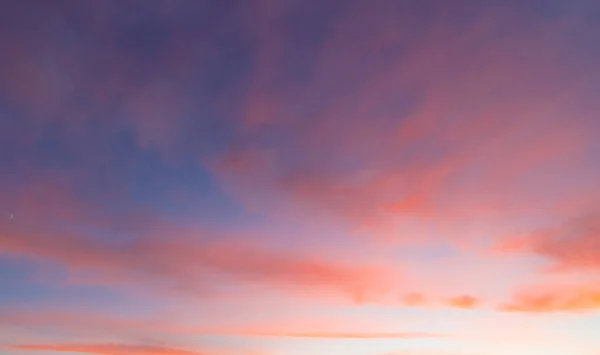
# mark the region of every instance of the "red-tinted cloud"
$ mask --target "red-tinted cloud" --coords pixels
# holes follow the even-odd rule
[[[596,214],[590,214],[583,217],[573,219],[555,228],[542,229],[524,237],[510,238],[496,246],[496,250],[506,252],[530,252],[548,259],[554,264],[550,271],[580,271],[595,272],[600,270],[600,225]]]
[[[541,255],[549,258],[557,262],[557,268],[565,270],[600,270],[600,222],[596,215],[578,219],[548,235],[535,241],[532,246],[532,250]]]
[[[569,50],[556,42],[556,29],[540,25],[489,43],[483,39],[494,35],[505,19],[520,16],[507,8],[489,10],[483,6],[478,9],[479,20],[458,29],[447,23],[451,17],[440,15],[439,26],[429,27],[418,35],[399,33],[416,20],[407,14],[401,21],[386,8],[357,3],[336,24],[315,60],[314,75],[286,91],[268,81],[279,83],[284,69],[270,62],[249,97],[245,112],[255,124],[240,130],[238,139],[213,169],[239,198],[277,213],[290,208],[296,215],[316,210],[333,218],[341,218],[353,228],[396,237],[398,216],[424,218],[436,224],[444,219],[470,218],[492,212],[509,214],[549,207],[539,203],[538,192],[532,188],[540,175],[561,176],[567,167],[580,164],[581,154],[589,148],[590,137],[584,132],[589,118],[582,117],[569,122],[554,118],[555,114],[575,104],[578,90],[584,90],[587,77],[577,66],[562,66],[560,58],[568,56]],[[392,51],[395,46],[406,46],[407,50],[393,62],[372,54]],[[274,33],[266,50],[271,60],[279,37]],[[283,206],[264,198],[265,194],[278,196]],[[557,77],[570,82],[569,88],[550,79]],[[461,10],[448,8],[449,13]]]
[[[201,327],[172,322],[165,322],[164,319],[148,318],[140,318],[110,315],[106,312],[82,311],[63,312],[47,310],[32,311],[11,309],[0,311],[0,324],[17,326],[32,329],[48,329],[77,337],[90,334],[111,336],[115,334],[137,336],[150,333],[165,334],[200,334],[207,333],[207,330]]]

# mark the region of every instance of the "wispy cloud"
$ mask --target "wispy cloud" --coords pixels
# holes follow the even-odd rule
[[[32,344],[12,345],[11,348],[17,350],[23,350],[35,352],[38,351],[44,352],[51,351],[61,353],[80,353],[102,355],[205,355],[206,353],[202,352],[165,347],[138,345],[114,344]]]
[[[566,312],[579,313],[594,312],[600,310],[600,287],[595,284],[574,285],[570,284],[564,285],[529,287],[516,294],[511,301],[498,307],[503,311],[520,312],[536,312],[540,313],[557,312]]]
[[[311,256],[271,251],[266,247],[236,242],[203,242],[180,236],[170,240],[177,231],[167,232],[162,236],[137,239],[118,246],[73,234],[60,234],[41,231],[36,234],[23,234],[13,231],[0,237],[0,244],[5,253],[41,258],[56,261],[70,268],[71,272],[96,275],[102,280],[115,283],[126,281],[143,285],[152,285],[158,280],[168,281],[173,288],[199,292],[205,287],[210,288],[215,279],[233,279],[242,284],[251,284],[283,290],[288,288],[299,290],[305,288],[335,291],[358,300],[373,293],[386,292],[395,275],[380,267],[355,265]]]
[[[408,339],[431,338],[436,338],[447,337],[448,335],[443,334],[411,332],[399,333],[360,332],[291,332],[293,333],[285,332],[250,332],[246,333],[239,333],[242,335],[264,337],[300,338],[329,339]]]

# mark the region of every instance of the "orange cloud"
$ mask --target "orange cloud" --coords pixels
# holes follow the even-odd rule
[[[600,287],[595,284],[590,285],[570,285],[559,287],[552,287],[532,288],[516,295],[510,302],[499,307],[501,310],[515,312],[537,312],[541,313],[548,312],[588,312],[600,309]]]
[[[589,271],[594,272],[600,270],[600,225],[596,214],[591,214],[586,216],[573,219],[553,228],[541,229],[529,235],[515,238],[508,238],[497,245],[494,250],[502,252],[530,252],[549,259],[554,263],[551,271]]]
[[[401,297],[401,301],[404,306],[413,307],[422,307],[429,308],[448,307],[464,309],[474,309],[481,305],[481,299],[467,294],[457,296],[445,299],[442,297],[432,297],[431,295],[427,296],[421,293],[410,293]]]
[[[155,346],[136,345],[114,344],[56,344],[52,345],[28,344],[14,345],[10,347],[16,350],[37,351],[48,351],[72,353],[80,353],[102,355],[205,355],[205,353],[196,351],[186,350]]]
[[[469,309],[476,307],[479,303],[479,299],[469,295],[462,295],[450,299],[448,302],[451,306],[458,308]]]

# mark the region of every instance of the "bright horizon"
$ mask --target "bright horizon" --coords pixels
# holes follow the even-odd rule
[[[593,0],[88,0],[5,0],[0,15],[0,355],[600,355],[600,79],[600,2]]]

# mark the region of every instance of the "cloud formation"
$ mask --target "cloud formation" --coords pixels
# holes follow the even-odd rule
[[[494,249],[502,253],[529,252],[544,257],[552,262],[552,268],[548,271],[557,272],[582,272],[598,274],[600,263],[600,247],[599,240],[600,226],[598,222],[597,213],[588,213],[582,216],[571,218],[556,226],[539,229],[529,234],[501,241]]]
[[[536,29],[525,26],[522,32],[508,34],[491,43],[484,39],[496,36],[504,17],[518,16],[507,9],[495,16],[483,6],[476,8],[473,22],[459,28],[446,23],[452,20],[441,15],[437,22],[416,35],[395,36],[416,19],[391,16],[387,7],[370,7],[363,26],[353,26],[363,6],[355,3],[326,40],[312,70],[313,75],[286,91],[274,93],[275,88],[262,88],[266,92],[249,96],[261,102],[248,104],[252,116],[260,106],[261,123],[240,132],[237,140],[213,169],[245,201],[272,210],[291,208],[296,214],[308,211],[318,211],[344,220],[353,228],[398,238],[398,216],[426,218],[434,224],[447,217],[455,221],[493,213],[517,213],[515,205],[536,209],[537,195],[529,187],[535,184],[537,174],[561,175],[567,165],[576,164],[588,147],[585,129],[590,118],[582,117],[568,123],[556,117],[560,111],[576,103],[579,90],[585,90],[587,78],[574,63],[557,65],[568,51],[557,39],[556,29],[541,25]],[[284,206],[259,198],[250,185],[284,198]],[[393,56],[389,61],[369,53],[391,51],[397,46],[405,48],[404,55]],[[273,66],[266,74],[275,82],[286,75],[284,68]],[[569,88],[556,82],[543,84],[547,77],[564,76]],[[459,14],[464,8],[448,9],[449,14]],[[359,61],[365,65],[352,72]],[[398,13],[407,10],[398,5]],[[474,43],[482,43],[476,51]],[[379,31],[375,37],[370,31]]]
[[[175,230],[153,237],[140,238],[116,245],[71,234],[59,234],[40,231],[36,234],[20,234],[16,229],[10,234],[1,234],[0,243],[3,252],[55,261],[67,266],[73,272],[110,282],[152,283],[158,280],[165,280],[173,287],[200,293],[221,277],[229,278],[240,282],[282,288],[310,288],[340,292],[358,300],[372,293],[385,292],[394,275],[379,267],[350,265],[335,261],[272,251],[245,243],[233,242],[206,242],[190,239],[183,235],[174,236]]]

